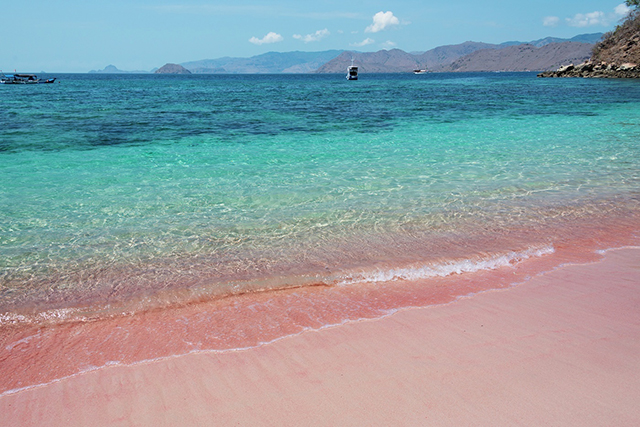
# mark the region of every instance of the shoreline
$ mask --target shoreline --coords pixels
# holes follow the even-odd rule
[[[585,237],[567,242],[558,242],[558,246],[530,247],[524,252],[505,252],[499,256],[464,260],[442,265],[433,271],[429,267],[421,273],[437,272],[436,277],[415,278],[415,273],[422,270],[393,269],[388,271],[399,278],[408,275],[408,279],[330,287],[320,286],[285,289],[274,292],[247,293],[233,297],[199,302],[173,308],[87,321],[57,323],[50,325],[37,324],[5,328],[0,339],[0,357],[3,361],[0,378],[0,397],[115,365],[124,366],[189,354],[254,348],[305,332],[370,319],[377,319],[407,308],[437,306],[493,289],[509,288],[568,263],[596,261],[602,257],[593,250],[635,244],[634,233],[614,222],[612,226],[589,233],[582,230]]]
[[[323,425],[339,423],[343,425],[403,423],[455,424],[466,423],[502,425],[529,424],[633,425],[640,421],[640,410],[631,404],[640,398],[640,361],[627,357],[640,352],[640,316],[633,303],[640,301],[640,247],[607,250],[601,260],[594,263],[565,265],[508,288],[486,291],[442,305],[398,310],[393,315],[309,331],[245,350],[206,351],[130,365],[110,366],[1,396],[0,409],[9,425],[80,425],[94,419],[99,425],[168,424],[174,421],[248,425],[306,424]]]
[[[249,351],[273,344],[277,342],[302,335],[306,333],[317,332],[327,329],[337,328],[348,324],[371,321],[377,321],[395,315],[404,311],[445,306],[489,292],[508,290],[525,284],[533,278],[526,276],[522,281],[511,283],[504,287],[489,288],[453,297],[453,299],[424,306],[409,306],[388,309],[388,313],[378,315],[374,317],[365,317],[357,319],[345,319],[338,323],[327,324],[317,327],[306,327],[298,332],[277,337],[269,341],[258,343],[244,347],[237,347],[221,349],[208,349],[196,350],[186,353],[175,354],[126,363],[116,362],[106,364],[102,366],[98,366],[79,372],[43,383],[30,385],[16,389],[11,389],[0,392],[0,398],[36,388],[46,387],[58,382],[116,366],[125,367],[130,367],[152,363],[160,362],[174,358],[178,358],[191,355],[212,353],[212,354]],[[581,262],[562,264],[537,273],[534,277],[543,276],[557,269],[574,265],[586,265],[598,262],[602,259]],[[640,249],[640,246],[626,246],[595,251],[601,257],[608,252],[624,249]],[[278,291],[288,291],[292,289],[282,289]]]

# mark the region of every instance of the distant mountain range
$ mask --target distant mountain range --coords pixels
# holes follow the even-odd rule
[[[590,58],[593,44],[574,42],[549,43],[539,48],[529,44],[515,45],[499,49],[487,49],[479,50],[458,59],[450,64],[437,67],[437,71],[452,72],[497,71],[539,71],[554,70],[563,65],[582,63]]]
[[[284,73],[312,73],[325,63],[339,55],[343,51],[337,50],[330,50],[319,52],[304,52],[298,51],[282,53],[274,52],[270,52],[248,58],[241,58],[227,57],[216,59],[193,61],[180,64],[193,73]]]
[[[133,74],[138,74],[154,72],[157,69],[155,69],[151,71],[127,71],[119,70],[116,66],[112,65],[108,65],[108,66],[101,70],[92,70],[88,72],[91,73],[95,73],[116,74],[122,74],[126,73]]]
[[[393,49],[391,50],[383,50],[376,52],[364,53],[352,51],[345,51],[316,70],[317,73],[344,73],[349,65],[353,64],[358,66],[361,73],[394,73],[411,71],[422,66],[418,56],[403,51],[399,49]]]
[[[581,34],[570,39],[565,39],[549,37],[529,42],[511,41],[499,44],[478,43],[470,41],[455,45],[442,46],[423,52],[408,53],[399,49],[383,50],[376,52],[363,52],[335,50],[316,52],[270,52],[248,58],[228,57],[187,62],[179,64],[194,74],[254,74],[305,73],[343,73],[353,60],[362,73],[394,73],[426,68],[432,71],[541,71],[554,69],[563,64],[582,61],[590,57],[591,49],[602,37],[602,33]],[[111,65],[102,70],[90,71],[100,73],[128,73]],[[135,71],[132,73],[139,73],[147,71]]]
[[[560,43],[569,41],[571,42],[575,42],[593,44],[597,43],[602,37],[604,33],[592,33],[588,34],[584,34],[578,35],[569,39],[549,37],[533,41],[527,42],[523,42],[513,41],[502,43],[501,46],[510,46],[524,44],[529,44],[539,48],[552,43]]]
[[[582,62],[590,57],[592,47],[602,37],[602,33],[580,35],[569,39],[564,39],[548,37],[530,42],[508,42],[500,44],[479,43],[470,41],[455,45],[440,46],[425,52],[407,53],[398,49],[372,53],[344,52],[318,69],[317,73],[343,73],[352,60],[363,73],[406,72],[416,69],[427,69],[438,72],[475,71],[541,71],[554,69],[563,64]]]

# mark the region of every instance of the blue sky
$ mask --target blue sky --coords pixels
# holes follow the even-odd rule
[[[529,41],[549,36],[569,38],[578,34],[610,31],[619,22],[625,9],[623,0],[540,0],[527,2],[491,0],[434,1],[430,0],[361,1],[351,2],[343,0],[309,1],[278,0],[274,1],[238,0],[227,2],[200,0],[173,0],[161,1],[139,0],[79,1],[31,0],[27,2],[5,2],[0,11],[0,69],[7,71],[85,72],[112,64],[123,70],[150,70],[171,61],[176,63],[227,56],[247,57],[271,51],[319,51],[333,49],[350,49],[364,51],[397,48],[407,51],[424,51],[438,46],[473,41],[495,43],[514,40]]]

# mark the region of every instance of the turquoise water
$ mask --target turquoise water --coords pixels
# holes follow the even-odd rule
[[[99,307],[135,300],[145,308],[180,300],[240,293],[247,290],[390,279],[400,268],[420,275],[425,266],[461,259],[492,259],[507,252],[548,251],[570,238],[561,231],[568,223],[614,220],[636,222],[640,198],[640,82],[628,80],[538,79],[531,73],[482,73],[476,74],[364,75],[356,83],[335,75],[241,75],[235,76],[59,75],[60,84],[0,88],[0,313],[24,313],[80,306]]]

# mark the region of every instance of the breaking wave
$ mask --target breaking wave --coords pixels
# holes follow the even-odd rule
[[[502,267],[511,266],[527,259],[552,254],[556,251],[552,245],[546,245],[527,249],[520,251],[514,251],[469,259],[461,259],[411,267],[384,269],[377,269],[373,271],[351,274],[341,278],[339,285],[346,285],[367,282],[371,283],[403,280],[410,281],[438,277],[445,277],[454,274],[472,273],[484,270],[493,270]]]

